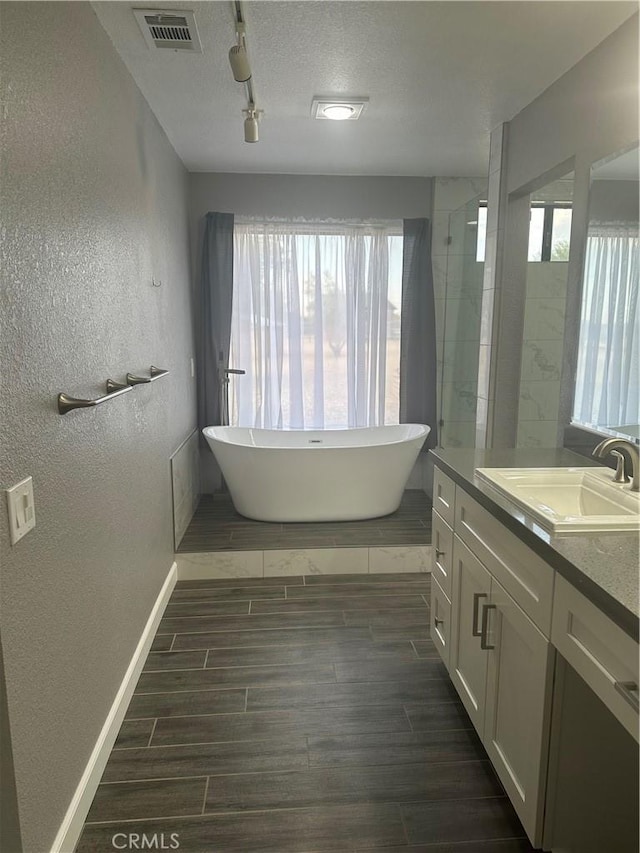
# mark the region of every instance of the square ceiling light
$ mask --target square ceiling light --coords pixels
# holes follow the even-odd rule
[[[357,97],[351,98],[326,96],[326,97],[314,96],[312,103],[312,109],[311,114],[315,119],[339,121],[348,120],[356,120],[360,117],[366,106],[369,99],[366,97]]]

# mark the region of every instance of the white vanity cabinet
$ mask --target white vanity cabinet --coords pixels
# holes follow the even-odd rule
[[[540,622],[550,627],[552,574],[542,580],[543,591],[536,590],[539,584],[530,582],[529,572],[540,559],[518,541],[507,530],[497,531],[494,519],[459,487],[455,487],[454,526],[452,530],[453,555],[449,569],[451,588],[448,668],[452,680],[532,843],[537,846],[541,843],[549,733],[553,653],[548,638],[495,576],[505,579]],[[436,601],[443,595],[436,566],[440,559],[434,547],[432,575]],[[434,511],[434,529],[442,530],[442,518]],[[449,497],[452,489],[447,485],[444,490]],[[431,630],[435,643],[435,620]],[[493,523],[483,524],[486,515]],[[440,483],[446,476],[439,472]]]
[[[541,840],[549,723],[550,691],[553,658],[550,643],[508,593],[475,555],[458,537],[454,535],[454,550],[451,629],[450,676],[533,845]]]
[[[636,853],[639,848],[638,815],[639,787],[638,644],[590,600],[436,466],[434,481],[431,634],[461,699],[533,846],[559,853]]]
[[[614,716],[636,741],[640,741],[639,703],[638,690],[640,680],[638,654],[638,644],[561,576],[556,581],[552,634],[552,642],[564,658],[584,680]]]

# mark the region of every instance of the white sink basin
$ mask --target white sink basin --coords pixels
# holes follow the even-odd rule
[[[630,491],[629,486],[612,482],[613,471],[607,468],[528,468],[524,469],[478,468],[475,473],[479,480],[488,484],[537,520],[544,527],[553,532],[590,532],[640,530],[640,495]]]

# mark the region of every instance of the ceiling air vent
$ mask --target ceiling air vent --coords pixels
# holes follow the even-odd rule
[[[199,38],[195,21],[194,13],[190,11],[176,11],[145,9],[132,9],[141,29],[144,39],[150,49],[175,50],[197,52],[202,52],[201,44]]]

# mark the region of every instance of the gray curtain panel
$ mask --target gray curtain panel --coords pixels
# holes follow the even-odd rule
[[[233,242],[234,214],[209,212],[205,217],[198,305],[198,427],[221,425],[222,421],[220,398],[220,370],[228,368],[230,344],[233,280]]]
[[[402,286],[400,381],[400,422],[427,424],[432,428],[422,450],[437,446],[437,425],[436,394],[437,368],[434,291],[431,258],[431,229],[429,220],[425,218],[403,220],[403,263]]]

